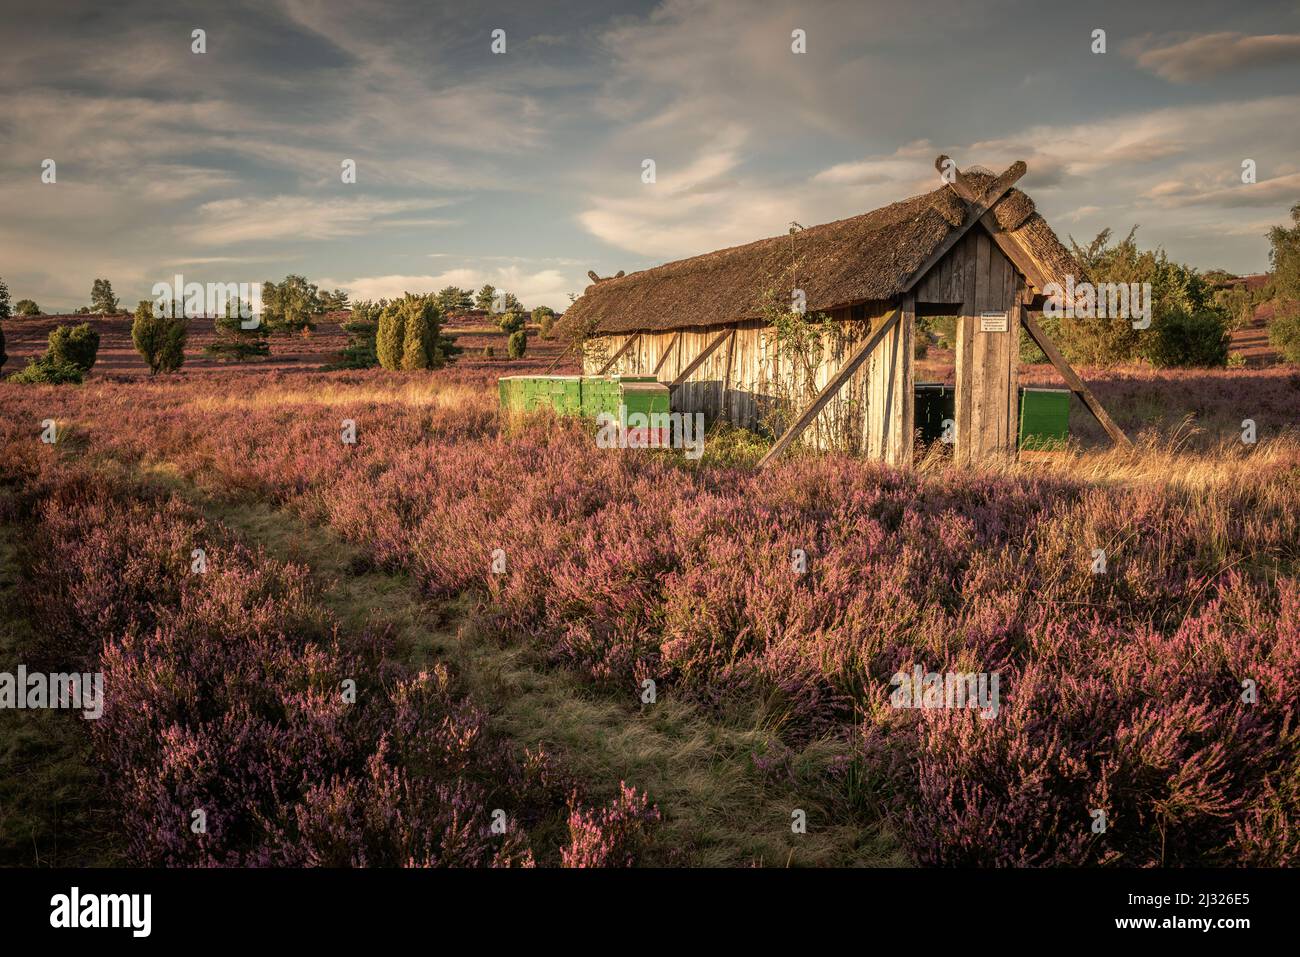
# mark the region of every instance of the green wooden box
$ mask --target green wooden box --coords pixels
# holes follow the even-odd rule
[[[1019,447],[1024,450],[1047,450],[1063,448],[1068,437],[1068,424],[1071,392],[1061,389],[1021,388],[1020,395]]]

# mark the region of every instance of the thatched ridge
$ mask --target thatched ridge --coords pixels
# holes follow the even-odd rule
[[[670,263],[590,285],[565,314],[563,326],[601,333],[707,327],[760,317],[763,290],[770,289],[788,303],[791,288],[803,288],[810,313],[895,298],[921,277],[912,275],[965,219],[968,206],[948,185],[855,217],[803,229],[792,236],[782,235]],[[1048,281],[1064,282],[1065,274],[1078,274],[1074,260],[1026,194],[1013,188],[991,210],[1001,228],[1011,234]],[[966,172],[964,181],[983,190],[996,178],[989,173]]]

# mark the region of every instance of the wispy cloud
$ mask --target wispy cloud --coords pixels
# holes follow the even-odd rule
[[[299,196],[278,196],[265,199],[224,199],[205,203],[198,208],[198,219],[189,236],[196,242],[218,245],[285,239],[320,240],[361,235],[380,229],[404,225],[444,225],[456,222],[449,219],[402,219],[400,214],[447,205],[443,200],[386,200],[363,197],[318,200]]]
[[[1185,83],[1207,80],[1224,73],[1285,63],[1300,65],[1300,34],[1247,35],[1235,32],[1217,32],[1178,39],[1165,38],[1136,41],[1126,46],[1138,66],[1172,82]]]

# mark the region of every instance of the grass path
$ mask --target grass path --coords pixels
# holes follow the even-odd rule
[[[411,664],[446,661],[462,689],[490,714],[490,726],[519,749],[543,743],[581,783],[590,798],[612,798],[621,779],[646,791],[665,816],[651,854],[652,863],[701,865],[830,866],[904,865],[906,860],[886,831],[861,826],[862,815],[849,812],[851,796],[827,782],[825,765],[844,752],[844,744],[820,741],[786,758],[779,780],[765,779],[751,757],[772,745],[760,714],[719,723],[702,715],[690,704],[662,694],[657,703],[643,708],[636,693],[617,700],[582,683],[577,676],[545,665],[530,647],[502,642],[480,625],[471,601],[464,600],[434,609],[421,598],[405,574],[369,570],[362,552],[327,529],[309,525],[290,512],[261,503],[213,501],[166,467],[153,467],[141,477],[165,485],[272,557],[310,566],[324,590],[323,598],[348,629],[379,622],[391,626]],[[791,833],[792,810],[806,811],[808,827],[806,834]]]
[[[79,724],[84,720],[78,711],[4,709],[0,711],[0,866],[65,867],[109,865],[123,862],[119,840],[115,839],[109,810],[99,802],[99,778],[91,763],[89,739]],[[16,525],[0,524],[0,672],[15,673],[29,639],[29,627],[19,599],[20,570],[17,545],[22,531]]]

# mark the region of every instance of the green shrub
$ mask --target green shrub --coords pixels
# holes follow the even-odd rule
[[[53,358],[48,354],[37,358],[30,358],[26,367],[21,371],[10,377],[9,381],[14,383],[37,384],[61,384],[74,383],[78,384],[83,381],[84,373],[80,367],[67,361]]]
[[[404,337],[401,365],[404,370],[431,369],[441,366],[437,348],[442,316],[441,310],[431,296],[409,301],[404,306],[407,314],[404,329]]]
[[[527,332],[521,329],[511,334],[508,341],[508,354],[511,359],[519,359],[524,357],[527,346]]]
[[[512,311],[502,314],[498,321],[498,325],[501,331],[511,335],[525,328],[526,316],[522,313]]]
[[[464,350],[454,345],[454,338],[442,334],[442,314],[434,295],[421,296],[408,293],[403,297],[388,304],[379,315],[376,337],[376,353],[380,364],[386,369],[438,369]]]
[[[1285,311],[1278,311],[1270,324],[1269,335],[1270,343],[1283,357],[1289,363],[1300,365],[1300,307],[1293,307]]]
[[[555,313],[550,307],[544,306],[537,306],[532,312],[532,320],[539,325],[541,338],[551,338],[552,332],[556,319]]]
[[[405,336],[406,313],[402,306],[402,300],[395,300],[385,306],[379,315],[376,336],[376,353],[379,364],[385,369],[396,370],[400,368]]]
[[[1227,365],[1230,337],[1227,318],[1222,310],[1212,307],[1189,313],[1176,306],[1165,314],[1155,326],[1147,351],[1152,364],[1159,368],[1178,367],[1221,367]]]
[[[483,357],[487,359],[493,359],[495,356],[495,349],[491,346],[486,346],[483,351]]]
[[[101,336],[87,322],[74,326],[64,325],[56,328],[49,333],[47,356],[61,363],[69,363],[79,368],[83,374],[88,373],[95,364]]]
[[[188,332],[188,322],[182,317],[169,318],[155,315],[150,300],[141,300],[137,307],[131,329],[133,345],[149,366],[151,374],[176,371],[182,366],[185,356],[185,348]]]

